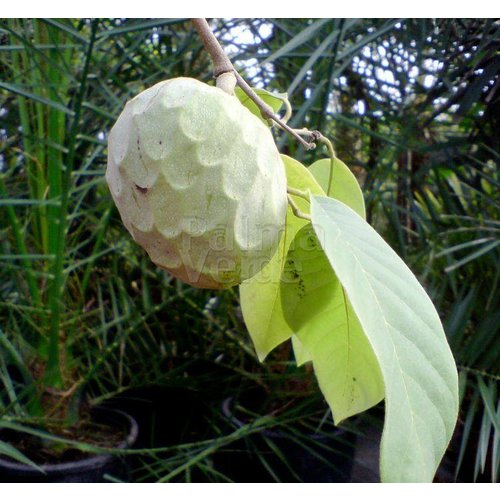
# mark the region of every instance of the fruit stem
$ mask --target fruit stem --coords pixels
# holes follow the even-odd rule
[[[214,68],[214,77],[216,78],[217,86],[229,94],[233,94],[234,86],[231,90],[227,84],[228,80],[223,74],[229,73],[233,74],[236,78],[237,83],[249,98],[256,104],[264,118],[274,121],[278,126],[291,135],[307,149],[314,149],[315,146],[314,142],[309,142],[303,139],[295,130],[290,127],[279,117],[274,112],[252,89],[239,73],[235,69],[233,65],[210,28],[205,18],[192,18],[191,20],[212,60]]]
[[[214,77],[217,78],[224,73],[230,73],[234,71],[234,67],[230,60],[223,50],[217,39],[211,30],[205,18],[193,18],[191,20],[212,60],[214,68]]]

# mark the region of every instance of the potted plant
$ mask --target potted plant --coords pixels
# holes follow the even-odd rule
[[[2,138],[2,167],[0,173],[1,248],[0,363],[0,474],[3,480],[68,481],[102,480],[104,473],[117,473],[117,461],[106,449],[120,450],[132,445],[137,435],[137,426],[132,418],[114,410],[94,407],[87,397],[89,388],[99,394],[102,403],[118,386],[103,382],[103,372],[111,368],[116,346],[125,341],[126,335],[112,330],[96,312],[110,298],[101,293],[109,275],[95,267],[97,260],[109,251],[101,247],[110,225],[110,208],[94,182],[82,182],[92,164],[89,160],[103,149],[102,141],[92,142],[81,138],[91,123],[83,107],[91,85],[89,72],[94,54],[98,21],[77,26],[82,34],[81,44],[71,44],[71,22],[11,19],[2,21],[2,35],[13,46],[21,45],[22,50],[7,51],[2,59],[2,122],[6,139]]]
[[[125,479],[109,458],[122,454],[122,446],[130,446],[137,434],[135,424],[121,413],[98,411],[96,405],[125,411],[143,425],[136,441],[145,447],[178,445],[197,432],[184,432],[183,415],[189,415],[190,400],[198,400],[205,380],[215,388],[227,387],[228,375],[214,360],[228,343],[225,325],[219,321],[204,321],[203,310],[210,307],[211,293],[187,289],[138,256],[137,248],[126,238],[103,177],[107,133],[125,97],[154,77],[158,67],[148,51],[149,32],[131,23],[129,36],[118,20],[1,20],[1,44],[7,44],[0,60],[1,81],[0,110],[2,121],[0,132],[0,325],[0,458],[10,471],[1,470],[4,480],[9,473],[14,480],[31,476],[33,480],[70,480],[58,474],[69,469],[63,462],[85,460],[93,480],[107,473]],[[172,421],[172,429],[158,429],[154,419],[165,418],[164,400],[187,406]],[[120,45],[137,32],[142,36],[135,53],[142,63],[131,68]],[[83,479],[81,463],[72,465],[71,477]],[[118,426],[107,439],[103,431],[112,421]],[[93,432],[89,431],[93,416],[99,415]],[[101,82],[114,81],[112,90]],[[213,394],[204,385],[203,394]],[[178,36],[184,23],[178,22]]]
[[[312,362],[321,390],[331,408],[336,424],[385,400],[385,424],[381,447],[381,476],[384,481],[431,481],[452,435],[458,413],[458,385],[456,368],[438,315],[429,297],[407,266],[365,220],[364,202],[358,183],[347,167],[336,157],[333,146],[320,132],[291,128],[286,122],[290,108],[285,97],[252,90],[235,70],[203,19],[193,21],[214,63],[217,89],[190,78],[177,78],[158,83],[129,102],[110,133],[106,179],[127,229],[157,265],[170,271],[177,278],[196,287],[219,289],[239,285],[243,316],[259,357],[263,360],[274,347],[292,338],[298,363]],[[269,122],[291,134],[307,149],[323,143],[330,156],[307,168],[289,156],[280,156],[266,126]],[[273,107],[277,99],[288,105],[284,119],[278,117]],[[244,95],[241,103],[233,94],[237,83]]]
[[[498,182],[498,175],[486,161],[483,165],[487,177],[476,187],[475,180],[476,173],[470,164],[471,158],[468,149],[474,146],[467,144],[467,149],[458,151],[457,155],[465,166],[456,172],[440,170],[436,174],[438,187],[433,191],[427,186],[420,190],[417,201],[419,209],[418,224],[424,229],[428,245],[432,250],[433,258],[426,265],[428,276],[427,280],[434,289],[439,290],[440,309],[445,311],[444,322],[452,350],[455,354],[459,370],[460,390],[460,414],[456,430],[442,466],[438,472],[438,478],[467,482],[486,481],[497,482],[500,466],[494,451],[498,430],[495,426],[498,419],[498,348],[496,344],[498,329],[498,311],[494,304],[498,286],[495,277],[497,265],[496,240],[490,236],[495,217],[495,209],[491,202],[494,183]],[[488,150],[476,153],[479,158],[492,152]],[[445,263],[445,280],[442,270]]]
[[[152,266],[137,257],[129,242],[116,227],[107,192],[91,167],[105,148],[106,131],[138,78],[144,86],[163,78],[167,66],[150,64],[137,78],[137,58],[129,59],[118,40],[116,63],[107,73],[99,69],[109,66],[94,56],[116,33],[136,43],[129,26],[108,26],[97,34],[101,21],[78,21],[68,24],[50,21],[2,21],[2,41],[9,36],[8,65],[2,58],[2,113],[8,109],[6,140],[2,131],[1,205],[2,285],[1,318],[2,424],[23,423],[28,429],[48,429],[50,419],[69,426],[88,413],[83,395],[90,389],[99,401],[124,390],[130,379],[145,350],[135,345],[131,355],[128,340],[147,318],[155,317],[144,343],[149,344],[152,330],[162,328],[164,318],[180,313],[174,309],[154,316],[173,304],[159,285],[151,289]],[[227,265],[232,252],[224,253],[219,277],[196,268],[205,285],[239,284],[244,318],[261,360],[276,346],[291,339],[298,363],[311,363],[337,423],[385,398],[387,411],[382,453],[383,480],[430,480],[451,433],[456,408],[455,371],[433,307],[406,267],[364,223],[364,202],[354,179],[329,146],[329,157],[307,168],[289,156],[276,160],[275,147],[266,139],[266,153],[273,158],[274,173],[259,185],[263,194],[274,185],[270,197],[253,197],[246,205],[238,192],[255,172],[243,162],[227,166],[227,157],[240,152],[235,135],[242,126],[234,116],[246,116],[239,110],[222,117],[231,122],[221,133],[219,108],[203,100],[197,109],[206,111],[191,135],[155,136],[161,128],[151,127],[134,146],[138,164],[161,162],[161,146],[177,148],[177,156],[199,154],[204,168],[223,167],[225,177],[218,178],[248,216],[254,215],[260,201],[275,201],[275,214],[259,209],[269,224],[265,252],[258,253],[252,276]],[[227,61],[201,20],[197,22],[208,50],[216,60],[217,85],[231,94],[235,77],[240,84],[235,91],[243,105],[265,122],[286,129],[305,147],[327,142],[319,133],[291,129],[286,123],[289,114],[275,116],[284,97],[250,89]],[[213,196],[184,229],[192,238],[203,231],[199,220],[211,221],[209,208],[221,190],[210,182],[215,176],[208,176],[204,194]],[[139,168],[131,202],[154,196],[146,174]],[[201,173],[194,168],[183,178],[175,162],[168,183],[184,188]],[[167,225],[172,206],[193,203],[200,199],[175,197],[157,211]],[[477,386],[491,422],[491,403],[496,395],[493,383],[485,389],[478,381]],[[108,83],[122,77],[121,92],[108,107],[103,96],[111,94]],[[171,260],[163,263],[190,283],[202,284]],[[176,348],[176,342],[153,343],[148,354]],[[252,163],[252,143],[259,144],[246,130],[245,159]],[[2,441],[0,452],[25,460],[17,451]],[[213,250],[226,251],[218,229],[214,234]],[[162,244],[161,238],[140,241],[158,261],[151,243]],[[158,279],[169,290],[180,289],[176,280]],[[12,119],[14,102],[22,123]],[[155,367],[148,375],[149,381],[162,372]],[[221,215],[233,214],[229,200]],[[271,236],[285,226],[283,238]],[[470,298],[466,292],[460,300],[467,306]],[[211,131],[202,128],[208,118]],[[182,72],[193,76],[192,66]],[[11,131],[20,127],[17,140]],[[493,348],[484,358],[493,359]],[[189,64],[196,65],[196,51]],[[245,172],[232,179],[231,172]],[[226,218],[221,229],[231,226]],[[196,157],[190,167],[200,166]],[[190,237],[183,241],[189,251]],[[79,209],[93,207],[89,214]],[[18,41],[26,52],[18,51]]]
[[[258,384],[248,384],[225,399],[222,406],[222,411],[230,430],[249,428],[261,419],[268,423],[260,432],[247,434],[243,438],[220,450],[215,457],[216,467],[228,477],[237,482],[349,482],[354,456],[357,434],[356,425],[334,426],[330,410],[317,386],[312,370],[303,370],[293,366],[294,362],[270,360],[269,374],[261,377]]]

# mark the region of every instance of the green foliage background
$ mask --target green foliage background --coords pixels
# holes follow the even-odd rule
[[[206,380],[184,374],[196,359],[224,368],[224,382],[240,388],[243,379],[281,391],[286,374],[299,375],[289,367],[288,351],[280,348],[265,365],[259,365],[242,325],[234,290],[218,295],[186,288],[153,266],[123,229],[104,182],[106,136],[127,99],[160,80],[184,75],[211,81],[211,62],[187,19],[7,20],[1,19],[0,32],[0,417],[35,422],[46,416],[75,415],[74,407],[58,399],[49,409],[39,395],[47,385],[77,401],[85,392],[95,403],[148,384],[200,388]],[[461,431],[454,455],[456,472],[464,471],[472,447],[469,479],[496,480],[500,461],[499,342],[499,150],[499,24],[494,19],[216,19],[210,23],[235,64],[253,86],[288,94],[294,108],[291,125],[319,130],[333,140],[338,156],[356,173],[365,197],[367,218],[417,274],[437,306],[460,371],[462,395]],[[176,476],[190,480],[180,450],[174,453],[159,452],[136,479],[169,480]],[[327,154],[319,148],[309,153],[281,133],[276,136],[282,152],[310,164]],[[224,480],[204,462],[214,443],[193,448],[194,466],[212,480]]]

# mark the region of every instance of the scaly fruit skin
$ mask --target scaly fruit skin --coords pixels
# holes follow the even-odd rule
[[[235,285],[259,272],[275,253],[285,222],[287,201],[285,169],[271,134],[264,124],[237,100],[219,89],[189,78],[176,78],[156,84],[128,102],[109,135],[106,179],[125,226],[155,263],[190,285],[202,288],[226,288]]]

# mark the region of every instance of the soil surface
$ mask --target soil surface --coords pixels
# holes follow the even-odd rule
[[[0,438],[9,443],[31,460],[40,465],[57,464],[84,459],[89,457],[91,453],[73,447],[69,444],[57,442],[24,433],[9,431],[1,432]],[[108,424],[92,422],[88,420],[83,420],[76,425],[68,427],[54,426],[49,426],[44,430],[58,437],[87,445],[103,448],[116,448],[126,439],[127,433],[125,428],[116,428]]]

